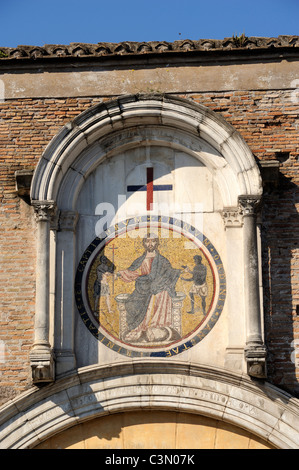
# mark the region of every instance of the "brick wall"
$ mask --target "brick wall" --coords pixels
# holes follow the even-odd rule
[[[281,91],[222,92],[216,93],[193,93],[181,96],[202,104],[219,113],[240,132],[256,157],[257,161],[274,160],[280,161],[280,177],[278,186],[265,187],[262,236],[263,242],[263,276],[266,340],[269,352],[268,363],[268,381],[298,396],[299,364],[296,368],[294,349],[297,340],[299,346],[299,263],[299,223],[298,219],[299,145],[298,109],[291,91]],[[0,405],[31,386],[29,362],[29,352],[33,339],[35,291],[35,225],[32,208],[16,194],[14,173],[18,169],[34,169],[47,144],[63,125],[91,106],[103,100],[99,98],[36,99],[8,100],[0,104],[0,252],[1,256],[0,271],[1,284],[0,291]]]
[[[299,202],[299,112],[298,104],[294,103],[294,91],[261,91],[208,94],[192,96],[194,100],[222,114],[226,120],[236,128],[244,138],[259,162],[270,160],[279,160],[280,168],[278,185],[265,186],[262,216],[263,270],[264,302],[266,343],[268,348],[268,380],[278,386],[299,396],[299,237],[299,218],[298,214]]]

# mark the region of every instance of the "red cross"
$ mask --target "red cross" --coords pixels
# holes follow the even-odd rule
[[[153,198],[153,192],[155,191],[172,190],[172,185],[167,184],[165,185],[155,185],[153,184],[154,180],[154,172],[152,167],[146,168],[147,172],[146,171],[147,177],[147,181],[146,185],[131,185],[127,187],[127,191],[133,192],[138,191],[146,191],[147,195],[146,202],[146,209],[148,210],[152,210]]]

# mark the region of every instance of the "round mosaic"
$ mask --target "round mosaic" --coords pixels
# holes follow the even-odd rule
[[[152,356],[169,357],[185,351],[199,342],[209,333],[217,321],[223,309],[226,293],[226,284],[224,268],[217,250],[203,234],[189,224],[173,218],[157,216],[139,216],[121,222],[105,231],[100,237],[95,238],[85,251],[78,265],[75,282],[75,294],[78,311],[86,327],[100,342],[117,353],[133,357]]]

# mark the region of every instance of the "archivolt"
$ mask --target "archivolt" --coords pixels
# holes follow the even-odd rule
[[[205,107],[187,100],[165,95],[132,95],[119,98],[113,101],[99,104],[85,111],[64,127],[49,144],[39,162],[32,181],[31,194],[32,200],[38,200],[42,201],[51,200],[56,202],[63,183],[71,174],[74,194],[79,191],[75,188],[92,170],[95,156],[92,150],[94,143],[98,145],[94,151],[101,155],[105,150],[105,146],[101,146],[101,142],[108,136],[118,135],[123,131],[128,129],[154,126],[167,129],[172,129],[174,134],[178,131],[204,142],[211,146],[224,162],[222,166],[225,170],[220,179],[225,179],[228,171],[232,178],[228,185],[234,187],[234,193],[223,202],[227,206],[235,205],[239,195],[260,195],[262,191],[261,179],[259,171],[251,151],[238,132],[219,115]],[[81,155],[91,148],[91,162],[87,162]],[[64,201],[64,194],[59,198]],[[72,210],[72,207],[63,208]]]
[[[219,369],[192,365],[188,368],[185,364],[178,362],[165,363],[158,360],[148,363],[139,360],[132,362],[124,362],[110,366],[92,366],[78,370],[51,385],[42,388],[38,391],[33,388],[0,409],[0,440],[2,448],[11,449],[32,448],[41,442],[56,434],[81,422],[113,413],[150,409],[192,413],[209,417],[235,425],[261,438],[278,448],[299,448],[299,439],[297,431],[299,424],[299,405],[297,400],[266,382],[255,382],[245,376]]]

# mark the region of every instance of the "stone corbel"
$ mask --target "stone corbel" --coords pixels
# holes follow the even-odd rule
[[[257,213],[262,199],[258,196],[245,195],[239,197],[239,202],[243,217],[243,232],[244,254],[245,302],[247,337],[245,351],[245,357],[247,365],[247,371],[249,375],[258,378],[266,378],[266,349],[263,338],[262,329],[262,322],[260,296],[259,273],[258,247],[257,238]]]
[[[30,203],[30,191],[31,183],[33,176],[34,170],[26,169],[21,169],[23,170],[18,170],[15,172],[16,188],[16,189],[18,196],[25,200],[28,203]]]
[[[255,345],[251,345],[245,348],[245,357],[247,365],[247,373],[251,376],[257,378],[267,378],[266,358],[267,352],[266,347],[260,344]]]
[[[34,383],[46,383],[55,381],[55,358],[53,353],[50,347],[43,346],[43,347],[35,345],[30,353],[30,362],[32,374],[32,379]]]
[[[32,378],[34,383],[45,382],[51,382],[55,379],[54,357],[51,346],[49,342],[49,269],[50,247],[50,228],[51,218],[55,212],[56,207],[54,201],[38,201],[32,200],[32,206],[34,207],[37,225],[37,253],[36,276],[36,301],[35,314],[34,337],[34,343],[30,353],[30,361],[32,372]]]
[[[272,160],[270,161],[260,162],[261,168],[261,175],[262,177],[263,185],[266,189],[274,189],[278,187],[279,183],[279,176],[280,162],[277,160]]]

